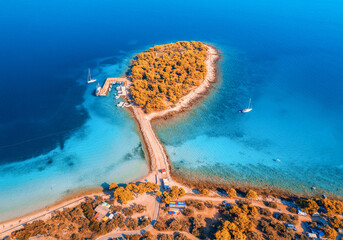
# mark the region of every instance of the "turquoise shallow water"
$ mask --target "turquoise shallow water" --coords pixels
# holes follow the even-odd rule
[[[274,61],[262,62],[251,61],[246,54],[222,44],[217,44],[223,54],[220,66],[219,82],[215,86],[214,90],[198,108],[189,111],[187,115],[168,123],[156,124],[160,138],[165,145],[177,172],[182,174],[183,170],[190,170],[196,178],[197,173],[207,176],[216,175],[226,180],[243,181],[258,185],[269,185],[299,193],[314,193],[322,191],[343,195],[342,185],[343,181],[342,116],[342,106],[336,104],[332,105],[330,100],[325,95],[325,86],[319,81],[325,81],[325,76],[314,76],[318,68],[329,63],[312,54],[301,56],[283,56]],[[250,96],[252,100],[253,111],[243,114],[236,111],[247,106]],[[303,84],[303,78],[313,76],[314,86]],[[334,69],[339,67],[336,63],[330,64],[330,68]],[[341,95],[332,96],[337,101],[341,101]],[[315,192],[311,191],[312,186],[316,187]],[[278,158],[280,162],[274,160]],[[341,86],[340,82],[337,87]]]
[[[149,169],[146,161],[139,136],[136,130],[136,124],[127,112],[114,106],[116,101],[112,94],[104,98],[100,98],[93,95],[96,83],[88,85],[84,93],[84,102],[75,108],[84,108],[88,115],[86,122],[81,127],[74,131],[68,139],[60,146],[44,154],[24,161],[0,165],[0,192],[1,196],[0,203],[0,221],[19,216],[46,206],[64,198],[74,191],[95,187],[99,187],[112,182],[123,182],[134,180],[147,174]],[[120,76],[125,70],[131,55],[118,64],[104,64],[112,59],[99,60],[93,76],[100,80],[113,75]],[[79,84],[84,85],[84,80],[80,79]]]

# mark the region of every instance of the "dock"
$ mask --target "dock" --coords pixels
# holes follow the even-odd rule
[[[112,84],[118,83],[122,83],[125,87],[128,83],[128,79],[123,77],[121,78],[107,78],[104,84],[101,89],[99,96],[107,96],[107,95]]]

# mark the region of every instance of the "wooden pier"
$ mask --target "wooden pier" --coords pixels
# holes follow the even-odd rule
[[[108,93],[110,88],[111,84],[116,83],[123,83],[124,86],[127,86],[128,82],[128,79],[123,77],[121,78],[107,78],[104,84],[101,89],[99,96],[107,96]]]

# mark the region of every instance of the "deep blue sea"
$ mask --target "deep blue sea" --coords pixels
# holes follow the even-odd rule
[[[227,180],[244,181],[259,185],[268,184],[297,192],[311,192],[311,187],[343,196],[343,44],[343,3],[338,0],[296,0],[284,1],[266,0],[220,1],[178,0],[170,2],[152,1],[100,1],[78,0],[28,1],[27,0],[0,1],[0,113],[0,221],[43,207],[60,199],[73,190],[96,186],[113,181],[128,181],[145,174],[148,170],[135,124],[127,112],[114,107],[113,94],[106,98],[97,98],[92,95],[96,84],[86,84],[87,69],[91,68],[93,76],[101,83],[108,77],[122,76],[134,54],[154,45],[184,40],[198,40],[214,44],[221,51],[222,57],[219,63],[219,78],[212,93],[201,104],[186,115],[171,122],[157,125],[158,134],[164,144],[174,166],[181,172],[185,170],[210,176],[217,175]],[[247,114],[238,114],[237,110],[247,107],[250,97],[254,111]]]

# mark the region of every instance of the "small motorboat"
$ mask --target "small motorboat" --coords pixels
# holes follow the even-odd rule
[[[124,107],[124,102],[120,102],[116,105],[119,107]]]
[[[98,96],[100,96],[100,93],[102,89],[99,83],[98,84],[98,85],[95,91],[95,95]]]

